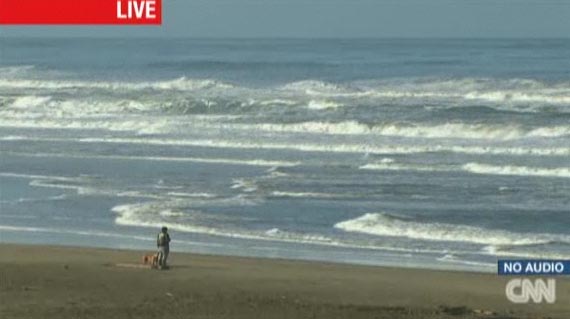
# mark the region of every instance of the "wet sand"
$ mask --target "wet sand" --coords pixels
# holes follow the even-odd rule
[[[0,318],[223,318],[356,318],[384,318],[389,319],[412,318],[553,318],[570,319],[570,280],[561,277],[557,281],[557,304],[521,305],[511,304],[505,297],[504,288],[508,279],[491,274],[388,268],[299,261],[213,256],[176,253],[171,254],[171,269],[167,271],[152,270],[140,265],[144,252],[137,251],[1,244],[0,249]]]

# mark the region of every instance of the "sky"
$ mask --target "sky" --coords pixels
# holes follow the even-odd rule
[[[278,37],[293,38],[367,38],[403,37],[420,38],[444,37],[475,38],[549,38],[570,37],[570,0],[164,0],[163,25],[159,27],[151,26],[142,27],[132,26],[113,27],[105,26],[84,26],[80,27],[58,26],[0,26],[0,36],[33,36],[146,37],[253,38],[257,37],[270,38]]]

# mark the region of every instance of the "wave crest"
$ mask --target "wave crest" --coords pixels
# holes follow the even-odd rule
[[[561,235],[545,234],[518,233],[505,230],[491,229],[466,225],[460,225],[441,223],[425,223],[384,213],[368,213],[357,218],[340,222],[334,225],[335,228],[340,229],[344,231],[361,233],[378,236],[404,237],[415,239],[433,241],[464,242],[476,244],[491,245],[529,245],[544,244],[557,241],[560,242],[570,243],[570,236]]]
[[[527,176],[554,177],[561,177],[570,178],[570,168],[560,167],[562,168],[546,168],[532,167],[508,165],[500,166],[476,163],[470,163],[463,165],[463,169],[469,172],[479,174],[502,175]]]
[[[223,127],[246,130],[275,132],[321,134],[342,135],[369,135],[390,136],[414,138],[486,139],[499,140],[507,140],[523,138],[546,137],[561,137],[570,135],[570,126],[561,126],[526,128],[516,124],[508,125],[499,125],[456,123],[430,124],[397,122],[380,124],[367,124],[354,121],[328,122],[307,121],[289,124],[274,124],[270,123],[256,124],[228,124]]]

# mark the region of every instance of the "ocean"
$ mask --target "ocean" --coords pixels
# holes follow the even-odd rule
[[[497,258],[569,258],[570,250],[570,40],[356,39],[70,39],[0,38],[0,242],[155,250],[155,236],[162,225],[170,227],[173,251],[408,267],[483,271],[495,271]]]

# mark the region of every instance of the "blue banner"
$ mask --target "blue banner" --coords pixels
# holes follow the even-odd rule
[[[570,260],[554,260],[539,259],[535,260],[498,260],[498,275],[518,275],[522,276],[543,275],[570,275]]]

